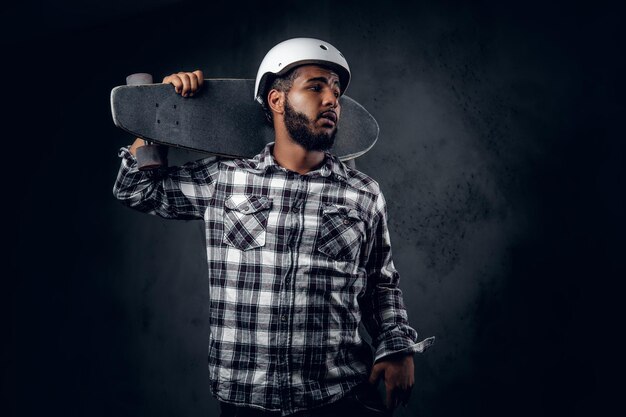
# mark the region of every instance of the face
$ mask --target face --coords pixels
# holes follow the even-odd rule
[[[285,96],[284,115],[285,125],[292,139],[298,143],[307,150],[314,151],[325,151],[332,147],[337,130],[340,113],[339,97],[340,93],[339,79],[337,74],[326,68],[313,65],[299,67],[298,75],[289,91]]]

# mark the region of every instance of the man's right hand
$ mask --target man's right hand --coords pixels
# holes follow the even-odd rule
[[[164,77],[162,83],[167,84],[171,84],[174,86],[176,93],[180,94],[184,97],[192,97],[202,86],[204,80],[202,70],[196,70],[192,72],[180,72]]]

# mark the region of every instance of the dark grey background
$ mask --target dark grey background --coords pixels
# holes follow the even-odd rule
[[[296,36],[322,37],[338,47],[349,60],[354,75],[348,92],[378,119],[382,131],[377,145],[357,162],[359,168],[379,181],[388,201],[392,242],[411,322],[422,337],[437,336],[436,346],[416,358],[416,386],[409,406],[397,416],[604,415],[619,393],[621,282],[624,275],[624,93],[623,11],[614,4],[563,2],[333,2],[149,1],[65,2],[14,3],[3,11],[1,33],[4,113],[2,203],[5,222],[5,271],[2,275],[2,407],[7,415],[122,416],[216,416],[217,404],[210,396],[206,362],[207,334],[207,285],[202,223],[166,221],[131,211],[114,200],[110,192],[119,164],[116,151],[133,139],[112,125],[108,94],[132,72],[152,72],[158,80],[171,72],[201,68],[207,77],[253,78],[264,53],[277,42]],[[176,152],[176,160],[195,156]]]

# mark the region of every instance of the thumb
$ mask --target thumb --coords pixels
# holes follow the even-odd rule
[[[378,364],[376,364],[372,369],[369,379],[369,383],[373,385],[376,385],[382,373],[384,368]]]

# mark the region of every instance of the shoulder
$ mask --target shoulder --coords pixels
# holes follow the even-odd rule
[[[178,168],[186,170],[192,172],[206,171],[207,172],[215,172],[220,168],[221,160],[218,156],[210,156],[205,158],[194,161],[188,162]],[[172,167],[175,169],[178,167]]]
[[[205,169],[212,170],[229,170],[241,168],[248,168],[251,166],[249,162],[251,160],[230,158],[215,156],[211,156],[206,158],[187,163],[183,166],[186,168],[192,170],[200,170]]]
[[[358,190],[377,196],[381,194],[379,183],[374,179],[370,176],[362,172],[355,168],[352,168],[337,159],[338,163],[341,164],[342,171],[345,175],[345,179],[348,184],[352,187]]]
[[[259,172],[264,171],[264,167],[266,164],[266,156],[264,152],[262,152],[251,158],[220,158],[220,164],[221,168],[227,170],[243,170],[251,172]]]

